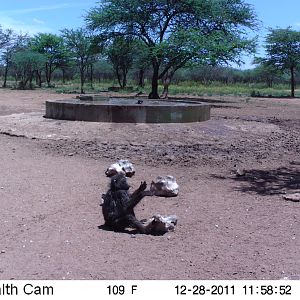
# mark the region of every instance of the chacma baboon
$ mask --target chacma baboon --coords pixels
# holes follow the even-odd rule
[[[104,202],[102,206],[102,210],[105,222],[105,225],[116,231],[121,231],[128,227],[132,227],[136,229],[141,233],[148,233],[144,225],[139,221],[135,218],[134,208],[142,199],[146,195],[145,190],[147,186],[145,181],[141,183],[139,188],[135,192],[130,195],[128,191],[130,187],[127,182],[125,174],[118,174],[111,177],[110,188],[107,193],[103,195]]]

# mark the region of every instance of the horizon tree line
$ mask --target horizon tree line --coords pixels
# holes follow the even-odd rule
[[[42,87],[43,80],[51,88],[54,71],[61,70],[63,83],[68,70],[76,68],[80,78],[80,92],[84,94],[84,86],[88,78],[92,85],[96,66],[102,61],[108,61],[121,88],[126,88],[128,74],[134,67],[137,71],[138,85],[143,87],[145,74],[150,75],[151,85],[150,98],[167,97],[170,84],[180,70],[194,70],[198,67],[216,69],[229,69],[230,62],[241,63],[241,53],[255,54],[257,40],[248,38],[248,31],[257,29],[258,21],[252,6],[241,0],[222,0],[215,2],[203,0],[154,0],[135,0],[131,1],[115,0],[105,0],[90,9],[85,18],[87,27],[75,29],[61,29],[60,34],[40,33],[32,37],[25,34],[17,34],[11,29],[2,29],[0,24],[0,45],[1,63],[3,70],[3,87],[7,87],[7,77],[11,69],[19,89],[32,88],[34,79],[37,86]],[[290,72],[291,97],[295,96],[296,71],[300,61],[300,32],[293,30],[289,27],[285,29],[270,29],[265,42],[266,54],[265,58],[256,58],[254,62],[257,66],[257,70],[264,72],[269,86],[282,74]],[[159,80],[163,85],[163,93],[159,96],[158,89]]]

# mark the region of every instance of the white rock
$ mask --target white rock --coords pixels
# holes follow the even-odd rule
[[[119,161],[111,165],[105,172],[106,176],[111,177],[117,174],[121,174],[120,173],[124,174],[128,177],[132,177],[135,173],[135,170],[132,164],[127,160],[119,160]]]
[[[165,233],[170,231],[174,231],[175,227],[177,223],[177,216],[175,215],[166,216],[162,216],[158,214],[159,215],[156,215],[147,220],[145,223],[146,228],[152,232],[150,233]]]
[[[179,191],[179,187],[177,183],[175,177],[169,175],[164,177],[159,176],[155,179],[157,180],[152,181],[150,188],[150,192],[152,192],[152,194],[156,196],[173,197],[178,195]]]

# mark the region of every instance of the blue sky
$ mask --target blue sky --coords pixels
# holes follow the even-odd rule
[[[83,17],[89,9],[95,5],[97,1],[93,0],[34,0],[0,0],[1,4],[0,9],[0,25],[4,28],[11,28],[17,31],[27,32],[32,35],[41,32],[47,32],[58,33],[60,29],[73,27],[74,28],[84,25]]]
[[[58,33],[60,29],[67,28],[76,28],[84,25],[84,21],[83,17],[90,8],[96,5],[97,0],[17,0],[1,0],[0,19],[0,25],[4,28],[11,28],[17,31],[27,32],[32,35],[41,32],[47,32]],[[300,0],[245,0],[245,2],[253,5],[259,19],[262,22],[259,30],[254,33],[260,36],[260,44],[264,39],[268,27],[278,27],[283,28],[291,26],[295,29],[300,30]],[[246,67],[250,66],[251,58],[246,58]]]
[[[300,30],[300,0],[246,0],[245,2],[253,5],[259,19],[262,20],[264,27],[279,27],[283,28],[288,26],[292,26],[296,29]]]
[[[246,0],[245,2],[253,5],[255,11],[259,20],[262,22],[259,29],[256,33],[259,37],[261,44],[264,40],[264,38],[268,32],[268,27],[277,28],[275,27],[284,28],[291,26],[295,30],[300,30],[300,0]]]

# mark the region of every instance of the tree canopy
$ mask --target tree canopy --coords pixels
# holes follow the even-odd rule
[[[0,24],[0,49],[2,48],[9,43],[11,35],[13,34],[13,31],[10,29],[3,30]]]
[[[97,47],[94,47],[92,36],[89,31],[83,28],[76,29],[62,29],[62,36],[65,42],[66,47],[70,53],[70,57],[74,59],[79,67],[81,83],[81,93],[84,93],[84,85],[86,77],[86,72],[88,67],[92,62],[93,56],[97,53],[98,49]]]
[[[28,89],[26,88],[32,89],[32,83],[33,77],[35,72],[44,67],[47,58],[44,54],[38,53],[28,49],[24,49],[24,50],[17,51],[17,52],[13,54],[12,61],[14,65],[17,74],[16,74],[20,79],[18,88],[21,89]]]
[[[30,40],[30,47],[32,50],[41,54],[44,54],[47,59],[45,63],[45,70],[46,80],[49,88],[50,88],[52,75],[56,68],[59,67],[60,63],[66,55],[66,50],[64,47],[62,38],[54,34],[40,33]]]
[[[147,0],[134,0],[130,1],[122,0],[103,0],[98,6],[90,10],[86,17],[87,25],[92,29],[103,39],[111,39],[117,36],[130,36],[143,42],[148,49],[150,61],[153,67],[152,88],[149,98],[158,98],[158,80],[163,78],[167,74],[173,74],[177,70],[190,62],[205,64],[214,64],[222,62],[237,61],[242,50],[253,51],[254,41],[247,37],[246,30],[255,28],[256,18],[254,11],[250,5],[241,0],[157,0],[153,1]]]
[[[107,55],[112,65],[120,86],[121,88],[125,88],[127,84],[127,74],[130,68],[132,67],[134,54],[133,55],[134,49],[134,44],[132,40],[127,38],[121,37],[116,37],[113,41],[111,45],[107,49]]]
[[[290,72],[291,92],[291,96],[294,97],[295,95],[295,71],[297,66],[300,65],[300,32],[293,30],[289,27],[285,29],[276,28],[278,29],[269,29],[269,33],[266,38],[266,57],[262,61],[267,64],[273,66],[282,71],[288,70]]]
[[[10,68],[12,65],[12,58],[14,53],[23,49],[28,45],[29,37],[27,34],[17,34],[12,30],[9,29],[5,31],[5,42],[2,46],[2,48],[0,52],[1,53],[0,60],[3,63],[4,67],[4,78],[2,87],[5,88],[7,85],[7,80],[8,72]]]

